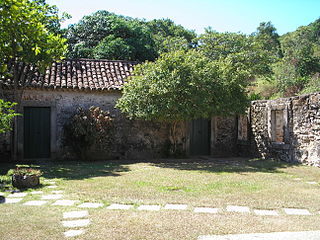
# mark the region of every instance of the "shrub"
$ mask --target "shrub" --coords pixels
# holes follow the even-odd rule
[[[112,123],[113,119],[109,112],[101,110],[99,107],[91,107],[87,110],[79,108],[77,112],[73,115],[68,123],[64,127],[64,134],[65,144],[71,147],[77,156],[82,160],[89,159],[89,151],[94,145],[101,148],[105,149],[109,146],[111,142],[112,130]]]

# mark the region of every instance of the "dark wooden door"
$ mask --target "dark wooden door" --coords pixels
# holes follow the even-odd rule
[[[197,119],[192,121],[191,125],[190,146],[190,154],[193,155],[210,155],[210,120],[204,119]]]
[[[50,158],[50,142],[51,126],[50,121],[51,109],[48,107],[25,107],[23,116],[24,118],[24,158]]]

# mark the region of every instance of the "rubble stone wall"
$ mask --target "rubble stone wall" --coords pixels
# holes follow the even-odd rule
[[[314,93],[295,97],[264,101],[254,101],[251,103],[249,116],[251,127],[250,149],[252,149],[252,154],[260,157],[269,158],[275,158],[290,162],[296,162],[305,163],[311,165],[320,166],[320,93]]]

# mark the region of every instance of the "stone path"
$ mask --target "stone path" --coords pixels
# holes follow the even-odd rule
[[[52,192],[44,194],[44,191],[34,191],[27,193],[20,193],[20,192],[8,194],[5,199],[5,204],[16,204],[21,203],[26,206],[42,206],[44,205],[68,207],[87,209],[105,208],[109,210],[117,210],[124,211],[128,210],[149,211],[191,211],[198,214],[220,214],[224,213],[243,214],[249,214],[253,215],[274,217],[288,215],[286,216],[297,215],[316,215],[320,214],[320,211],[312,213],[307,209],[293,208],[271,209],[252,209],[247,206],[228,205],[224,207],[219,208],[207,206],[192,206],[185,204],[169,203],[162,205],[146,205],[142,204],[138,206],[134,206],[133,204],[127,204],[113,203],[106,206],[102,203],[96,202],[87,202],[81,203],[77,200],[71,200],[63,199],[63,190],[51,190],[58,188],[55,181],[44,181],[51,186],[45,187]],[[90,213],[86,210],[80,210],[78,211],[68,211],[63,213],[63,219],[60,223],[67,229],[64,233],[64,236],[68,238],[80,235],[86,231],[85,227],[89,226],[92,221],[88,218]],[[298,239],[288,233],[285,235],[281,233],[274,233],[270,234],[251,234],[237,235],[215,236],[200,236],[198,240],[250,240],[257,239],[261,240],[268,239],[287,239],[294,240]],[[295,233],[295,236],[307,236],[311,238],[300,238],[305,239],[320,240],[320,233],[318,233],[319,238],[313,238],[313,232],[308,232],[306,233]],[[39,196],[40,200],[23,201],[29,194],[34,197]],[[319,183],[313,182],[307,182],[305,183],[313,185]],[[295,181],[301,181],[302,179],[296,177]],[[0,195],[5,196],[5,193],[0,193]],[[287,236],[287,238],[280,238],[283,236]]]
[[[320,231],[308,231],[304,232],[285,232],[263,233],[243,234],[225,235],[216,235],[200,236],[199,235],[198,240],[320,240]]]

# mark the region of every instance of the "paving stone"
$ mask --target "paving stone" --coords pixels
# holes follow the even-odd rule
[[[56,202],[51,205],[58,206],[71,206],[75,204],[77,202],[74,200],[57,200]]]
[[[36,194],[43,194],[43,191],[32,191],[34,192],[30,192],[30,193],[35,195]]]
[[[10,194],[6,197],[16,198],[14,197],[19,198],[27,196],[27,193],[12,193],[14,194]]]
[[[140,210],[153,211],[159,211],[161,207],[158,205],[141,205],[136,209]]]
[[[27,202],[26,202],[22,205],[37,206],[41,206],[47,203],[47,201],[29,201]]]
[[[196,207],[195,209],[194,207],[194,212],[197,213],[218,213],[219,209],[217,208],[201,207]]]
[[[280,215],[276,212],[278,211],[273,210],[253,210],[256,215],[260,215],[271,216],[277,216]]]
[[[79,230],[71,230],[64,232],[65,237],[72,237],[80,235],[84,233],[85,231],[81,229]]]
[[[54,190],[56,191],[52,191],[52,193],[56,194],[60,194],[64,192],[61,190]]]
[[[317,182],[307,182],[305,183],[313,185],[318,184]]]
[[[103,204],[101,203],[83,203],[79,205],[78,206],[78,207],[85,208],[98,208],[103,206]]]
[[[82,218],[88,216],[88,211],[70,211],[72,212],[67,212],[63,213],[63,218]]]
[[[107,207],[107,209],[116,210],[128,210],[133,208],[133,205],[121,204],[111,204],[111,205]]]
[[[47,184],[55,185],[57,183],[54,181],[48,181]]]
[[[66,227],[72,228],[75,227],[84,227],[88,225],[89,225],[90,221],[89,219],[82,219],[78,220],[74,220],[62,221],[63,226]]]
[[[53,189],[58,187],[55,185],[51,185],[53,186],[49,186],[46,188]]]
[[[320,238],[320,231],[307,231],[303,232],[284,232],[262,233],[240,234],[220,235],[216,235],[200,236],[199,235],[198,240],[319,240]]]
[[[169,210],[186,210],[188,206],[189,205],[181,204],[166,204],[164,208],[164,209]]]
[[[50,200],[59,199],[63,197],[63,195],[59,194],[52,194],[48,195],[44,195],[43,194],[42,199],[46,200]]]
[[[17,203],[21,201],[23,199],[21,198],[6,198],[5,201],[5,203]]]
[[[244,213],[250,213],[250,211],[249,207],[243,206],[227,206],[226,210],[229,212],[233,212]]]
[[[289,208],[285,208],[283,209],[286,214],[291,215],[311,215],[311,213],[306,209],[297,209]]]

